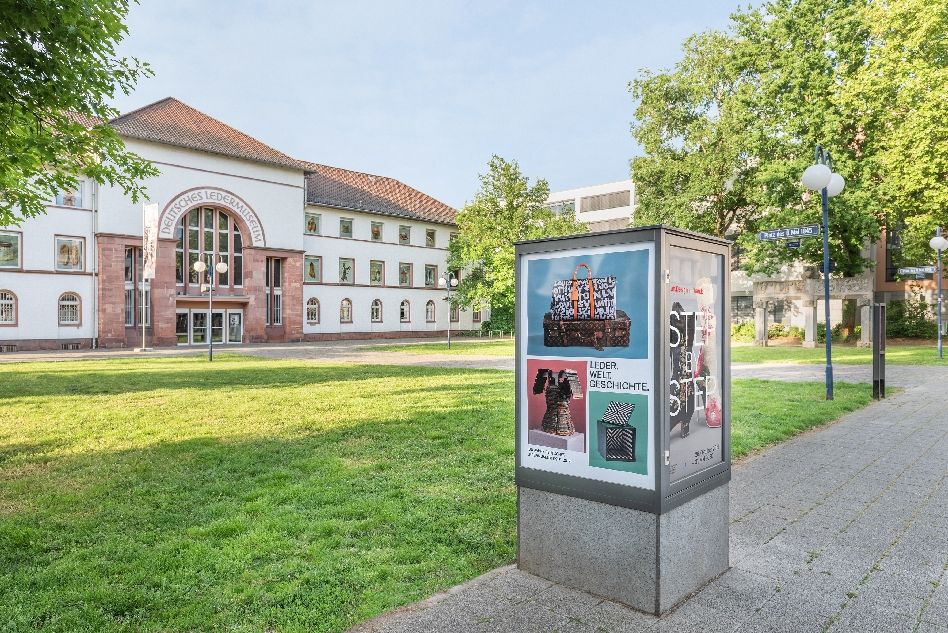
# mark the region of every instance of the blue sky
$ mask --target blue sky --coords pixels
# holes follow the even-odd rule
[[[547,178],[553,191],[628,178],[628,160],[639,151],[628,133],[634,107],[626,85],[643,68],[671,67],[680,57],[680,44],[690,33],[725,26],[737,0],[630,0],[625,2],[377,1],[226,1],[143,0],[129,12],[129,35],[119,52],[149,61],[157,74],[115,103],[123,112],[171,95],[295,157],[397,178],[458,208],[473,196],[491,153],[518,160],[527,176]]]

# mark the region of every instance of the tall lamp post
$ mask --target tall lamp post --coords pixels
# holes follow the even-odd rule
[[[937,227],[935,236],[929,242],[930,247],[937,251],[937,266],[936,270],[937,280],[937,291],[938,295],[937,304],[937,351],[939,360],[943,358],[943,348],[942,333],[943,327],[942,318],[942,251],[948,249],[948,240],[943,236],[941,227]]]
[[[823,268],[825,323],[825,330],[826,366],[825,372],[826,390],[826,400],[833,400],[832,336],[832,330],[830,322],[830,289],[829,276],[830,272],[828,218],[828,198],[837,196],[844,189],[845,183],[843,177],[832,171],[832,159],[830,153],[817,144],[815,151],[814,163],[805,170],[802,176],[802,184],[808,189],[821,192],[822,213],[823,251]]]
[[[212,267],[213,255],[206,253],[207,263],[199,259],[193,264],[193,269],[198,273],[199,279],[203,273],[207,272],[208,304],[208,309],[206,323],[206,333],[208,344],[208,358],[209,362],[213,361],[212,308],[213,310],[213,291],[216,273],[223,274],[228,271],[228,265],[223,261],[219,261],[216,265]]]
[[[447,333],[447,337],[448,349],[451,350],[451,311],[453,307],[451,299],[453,289],[458,285],[458,280],[454,273],[448,272],[439,277],[439,285],[447,289],[447,298],[449,309],[449,315]]]

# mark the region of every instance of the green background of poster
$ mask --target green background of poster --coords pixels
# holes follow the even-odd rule
[[[588,392],[589,406],[588,428],[589,466],[648,475],[649,425],[651,419],[648,409],[648,396],[644,394],[637,394],[592,391]],[[628,422],[636,428],[636,462],[614,461],[608,461],[599,454],[598,447],[598,423],[607,406],[613,401],[634,404],[635,408]]]

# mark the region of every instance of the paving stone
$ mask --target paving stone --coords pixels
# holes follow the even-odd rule
[[[839,617],[826,633],[911,633],[918,622],[916,617],[888,611],[878,610],[862,605],[855,604],[850,606],[843,610]]]
[[[584,612],[579,618],[584,624],[598,632],[619,633],[632,633],[657,631],[659,624],[659,620],[656,616],[642,613],[609,601],[603,601]]]

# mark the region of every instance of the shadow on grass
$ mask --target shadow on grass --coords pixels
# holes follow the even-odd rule
[[[389,379],[402,381],[431,376],[434,372],[444,374],[447,378],[445,385],[465,389],[465,385],[459,380],[451,381],[450,377],[477,371],[491,372],[496,370],[474,370],[467,368],[437,368],[409,365],[314,365],[293,361],[282,362],[262,358],[240,357],[205,363],[195,358],[162,359],[157,363],[147,360],[118,361],[105,365],[95,361],[61,362],[29,365],[21,364],[0,367],[0,399],[54,396],[95,395],[108,395],[159,390],[200,389],[270,388],[301,387],[344,381]]]
[[[511,560],[515,552],[515,498],[512,473],[512,424],[505,404],[490,411],[474,405],[453,412],[422,411],[402,418],[382,418],[339,429],[309,432],[302,436],[231,441],[210,437],[165,442],[138,449],[71,454],[49,458],[46,445],[5,447],[4,455],[16,450],[18,465],[33,464],[28,474],[10,477],[0,462],[0,498],[22,502],[26,507],[7,513],[0,502],[0,617],[6,631],[145,630],[294,630],[339,631],[385,610],[415,600]],[[306,368],[297,382],[387,377],[386,368]],[[155,376],[147,371],[130,375],[124,390],[146,389]],[[62,393],[65,384],[46,374],[46,393]],[[459,425],[457,419],[478,420],[478,425]]]

